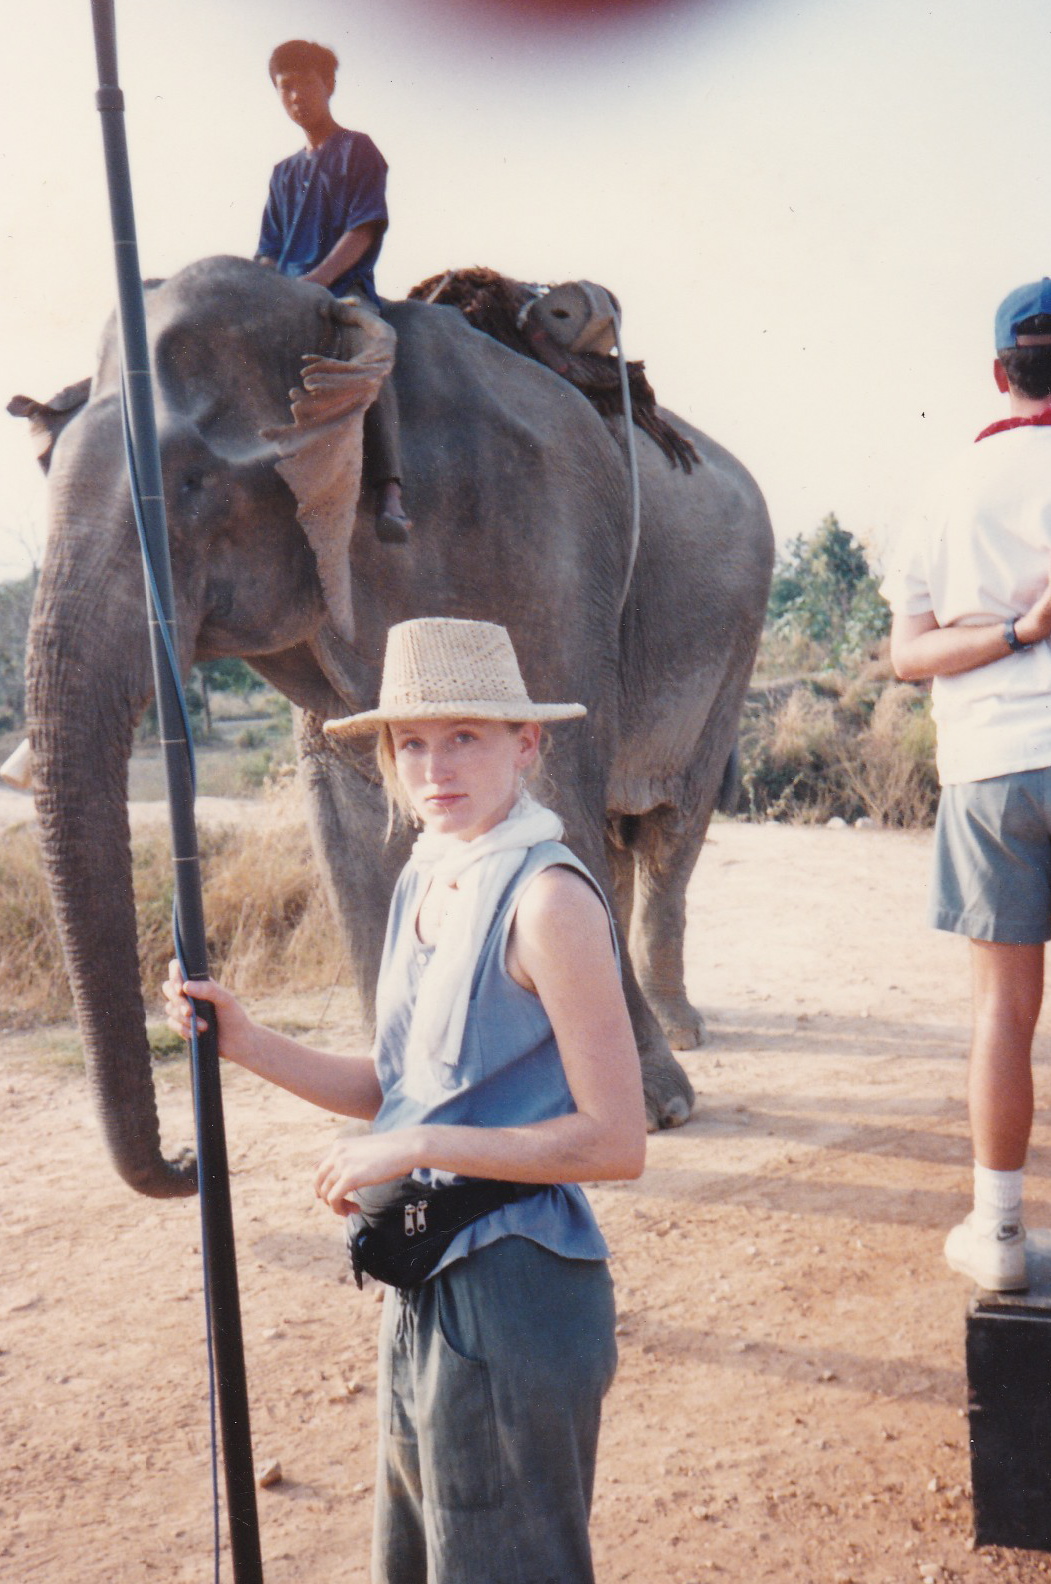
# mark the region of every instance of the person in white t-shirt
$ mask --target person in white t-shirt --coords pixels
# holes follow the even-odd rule
[[[1012,291],[996,312],[995,384],[1009,399],[1010,416],[984,430],[972,447],[929,489],[902,537],[881,591],[892,606],[891,657],[897,676],[910,682],[931,678],[941,786],[930,913],[932,926],[966,935],[971,941],[973,1023],[967,1094],[974,1154],[974,1209],[945,1241],[948,1265],[992,1291],[1026,1288],[1026,1236],[1022,1213],[1023,1172],[1033,1117],[1032,1042],[1043,994],[1045,942],[1051,939],[1051,435],[1051,278]]]

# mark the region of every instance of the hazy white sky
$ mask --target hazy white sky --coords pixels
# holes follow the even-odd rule
[[[765,490],[779,539],[811,530],[829,510],[879,550],[925,474],[1002,410],[990,377],[994,305],[1011,286],[1051,271],[1046,156],[1051,143],[1051,11],[1043,0],[682,0],[629,23],[544,34],[486,23],[486,10],[424,0],[117,0],[120,51],[143,272],[160,276],[210,252],[253,253],[270,167],[297,144],[265,74],[271,45],[293,34],[331,43],[343,61],[333,107],[338,120],[369,131],[389,159],[392,223],[377,276],[388,297],[446,266],[487,264],[524,279],[595,278],[622,298],[628,355],[644,357],[659,398],[738,453]],[[0,109],[3,226],[0,241],[0,393],[46,396],[91,370],[98,333],[114,296],[88,0],[53,0],[33,6],[3,0],[7,79]],[[23,425],[0,414],[0,577],[20,575],[43,540],[44,493]]]

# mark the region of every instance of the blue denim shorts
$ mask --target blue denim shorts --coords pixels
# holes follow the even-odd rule
[[[521,1237],[506,1237],[455,1262],[414,1290],[385,1292],[377,1399],[380,1431],[372,1569],[375,1584],[593,1584],[588,1526],[603,1397],[617,1365],[612,1284],[605,1262],[566,1259]]]
[[[929,915],[932,927],[965,935],[971,939],[1014,944],[1038,944],[1051,940],[1051,767],[943,787],[938,810]]]

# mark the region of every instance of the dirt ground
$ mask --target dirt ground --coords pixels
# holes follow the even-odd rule
[[[718,824],[701,858],[689,898],[688,987],[709,1018],[709,1044],[685,1058],[701,1098],[691,1123],[652,1140],[641,1181],[591,1194],[612,1247],[620,1313],[621,1368],[607,1405],[592,1526],[599,1580],[657,1584],[768,1580],[792,1584],[900,1584],[909,1580],[1036,1580],[1051,1572],[1051,1557],[972,1547],[963,1347],[967,1287],[941,1260],[943,1233],[967,1207],[969,1161],[963,1091],[968,1005],[966,946],[922,925],[929,837],[883,832]],[[201,1581],[212,1577],[208,1431],[197,1203],[141,1201],[120,1183],[104,1157],[70,1030],[0,1040],[4,1127],[0,1136],[0,1578],[13,1584],[74,1579],[83,1584]],[[338,1222],[312,1200],[312,1170],[336,1123],[235,1070],[224,1079],[256,1469],[277,1458],[285,1477],[258,1497],[267,1584],[347,1584],[366,1579],[373,1478],[376,1293],[346,1283]],[[334,1047],[362,1048],[348,999],[340,991],[262,1007],[269,1019]],[[192,1136],[185,1069],[174,1063],[159,1069],[159,1104],[169,1149]],[[1051,1223],[1051,1125],[1040,1105],[1029,1179],[1029,1221]]]

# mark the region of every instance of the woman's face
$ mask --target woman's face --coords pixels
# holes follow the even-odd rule
[[[536,722],[509,727],[506,723],[465,719],[397,722],[390,727],[398,779],[424,829],[468,841],[486,832],[506,817],[518,797],[521,774],[536,760],[541,730]]]

